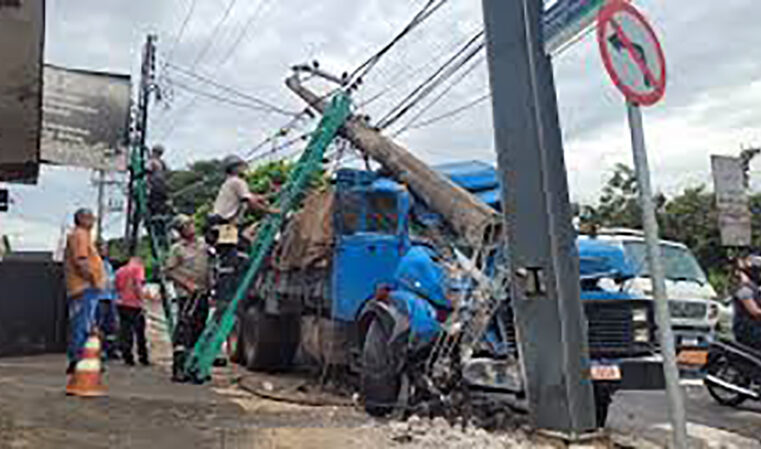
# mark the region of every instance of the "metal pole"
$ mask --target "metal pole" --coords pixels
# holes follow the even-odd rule
[[[686,449],[688,445],[684,404],[682,391],[679,382],[679,374],[676,361],[675,342],[672,329],[666,289],[664,271],[659,247],[658,226],[655,213],[646,148],[644,138],[641,110],[638,105],[627,102],[627,109],[631,135],[633,157],[639,190],[639,194],[642,211],[646,246],[646,254],[653,287],[656,317],[659,330],[661,350],[664,359],[663,366],[668,402],[673,430],[673,444],[676,449]]]
[[[542,35],[542,2],[534,0],[482,0],[493,106],[495,141],[509,248],[511,274],[511,297],[519,339],[520,354],[525,374],[531,418],[536,427],[562,432],[572,437],[596,428],[593,388],[587,375],[589,361],[584,313],[580,299],[579,272],[571,214],[566,173],[551,61],[544,51]]]

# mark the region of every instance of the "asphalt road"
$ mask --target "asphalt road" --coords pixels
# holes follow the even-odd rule
[[[738,436],[761,442],[761,403],[747,403],[737,409],[720,406],[712,399],[706,389],[699,382],[691,381],[685,387],[685,406],[691,431],[721,434],[725,431]],[[662,441],[667,441],[669,424],[668,406],[664,392],[623,392],[616,395],[610,411],[609,426],[614,429],[654,437]]]

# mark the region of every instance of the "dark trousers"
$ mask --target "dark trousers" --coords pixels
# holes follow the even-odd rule
[[[178,318],[173,337],[173,378],[176,380],[184,380],[184,366],[188,353],[192,352],[196,343],[203,332],[208,317],[209,309],[208,298],[206,294],[197,294],[189,297],[185,296],[178,298]]]
[[[148,363],[148,353],[146,335],[146,321],[143,309],[130,307],[118,306],[120,321],[120,336],[122,357],[126,364],[134,364],[134,357],[132,349],[135,336],[137,340],[137,350],[139,359],[141,363]]]

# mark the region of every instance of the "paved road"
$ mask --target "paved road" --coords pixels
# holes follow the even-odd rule
[[[692,424],[691,428],[696,431],[716,429],[726,431],[756,441],[761,441],[761,403],[748,403],[737,409],[720,406],[710,396],[705,388],[698,384],[685,387],[685,400],[688,422]],[[654,436],[663,441],[667,439],[666,429],[669,421],[667,403],[664,392],[628,392],[617,394],[612,405],[609,426],[615,429]]]

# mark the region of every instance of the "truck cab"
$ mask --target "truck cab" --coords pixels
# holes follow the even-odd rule
[[[661,240],[660,245],[666,280],[666,286],[676,347],[680,351],[704,350],[713,338],[713,334],[719,315],[719,304],[715,301],[716,293],[693,254],[683,243]],[[641,231],[626,229],[604,229],[591,236],[579,236],[578,243],[580,257],[584,257],[592,241],[607,245],[619,252],[617,256],[633,275],[623,283],[607,277],[602,279],[599,284],[604,291],[625,293],[634,298],[652,299],[652,285],[646,262],[644,237]],[[689,364],[689,356],[683,356],[682,363]]]

